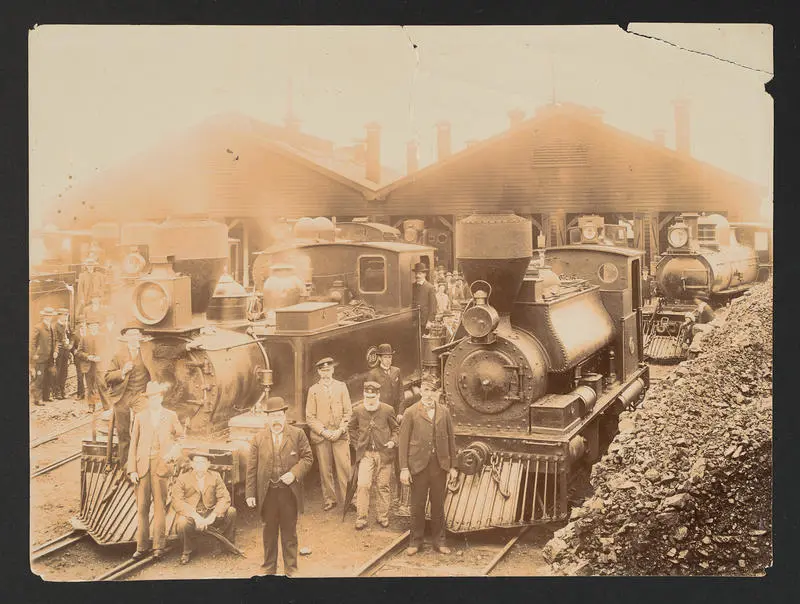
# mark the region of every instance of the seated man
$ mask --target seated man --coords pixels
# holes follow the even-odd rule
[[[183,542],[183,551],[180,564],[187,564],[190,560],[195,535],[212,527],[224,535],[233,544],[235,540],[236,509],[231,506],[231,498],[221,477],[217,472],[209,471],[210,461],[208,452],[196,451],[189,454],[193,471],[185,472],[177,478],[172,491],[173,506],[177,513],[177,531]]]

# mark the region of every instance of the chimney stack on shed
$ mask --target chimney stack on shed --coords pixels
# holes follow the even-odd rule
[[[451,124],[447,121],[441,121],[436,124],[437,132],[437,160],[440,161],[447,158],[451,155]]]
[[[690,155],[691,151],[690,132],[690,103],[686,98],[673,101],[675,120],[675,131],[676,151],[683,154]]]
[[[513,129],[520,125],[524,121],[525,117],[525,111],[519,108],[515,108],[508,111],[509,123],[509,128]]]
[[[377,122],[372,122],[366,125],[367,134],[366,141],[366,179],[377,184],[381,182],[381,160],[380,155],[381,131],[381,127]]]
[[[411,140],[406,143],[406,156],[407,174],[409,175],[414,173],[419,170],[418,163],[418,144],[416,140]]]
[[[655,129],[653,132],[653,138],[655,142],[661,146],[665,146],[665,137],[666,131],[663,129]]]

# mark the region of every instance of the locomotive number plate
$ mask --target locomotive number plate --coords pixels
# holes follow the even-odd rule
[[[605,283],[609,284],[615,282],[619,276],[619,272],[617,266],[612,263],[608,262],[602,264],[598,269],[598,275],[599,279]]]

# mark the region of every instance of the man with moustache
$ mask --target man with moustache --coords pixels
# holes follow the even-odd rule
[[[448,475],[453,479],[459,475],[455,467],[456,451],[452,419],[447,408],[439,404],[436,385],[430,378],[424,377],[420,386],[421,400],[406,411],[400,426],[399,447],[400,480],[403,485],[410,485],[411,531],[409,546],[406,550],[407,556],[415,555],[422,545],[425,527],[425,513],[426,501],[430,499],[433,548],[444,555],[451,551],[445,544],[444,500]]]
[[[41,321],[34,326],[30,341],[30,363],[32,375],[31,392],[31,398],[34,405],[43,406],[43,402],[50,402],[50,391],[54,380],[55,364],[57,349],[57,331],[52,322],[56,314],[53,308],[46,307],[40,311]]]
[[[338,502],[346,497],[348,483],[351,477],[351,468],[348,425],[352,414],[352,405],[347,387],[343,382],[333,379],[335,361],[327,356],[315,364],[320,380],[309,389],[306,407],[306,421],[310,431],[311,442],[315,445],[324,502],[324,512],[334,508]],[[334,479],[334,469],[339,489],[339,497],[337,497]]]
[[[420,312],[420,331],[425,334],[437,310],[436,291],[432,284],[426,280],[428,269],[423,263],[419,262],[414,265],[413,270],[416,279],[412,285],[412,300],[411,304],[412,308],[419,308]]]
[[[379,362],[378,366],[372,368],[368,374],[368,381],[380,383],[380,402],[390,405],[398,416],[398,422],[402,419],[405,403],[402,378],[400,369],[392,364],[395,352],[390,344],[386,343],[378,345],[377,352]]]
[[[236,510],[231,505],[231,497],[219,473],[209,470],[211,453],[203,450],[196,450],[188,454],[193,471],[182,473],[177,479],[172,489],[172,505],[178,515],[176,521],[178,534],[184,543],[180,564],[189,564],[196,535],[204,532],[209,528],[214,528],[226,537],[231,543],[235,543],[235,532]]]
[[[143,558],[149,550],[150,536],[149,512],[152,503],[154,508],[153,545],[153,556],[158,559],[163,556],[166,539],[166,517],[167,481],[173,470],[171,462],[180,454],[181,449],[177,440],[185,435],[176,413],[162,406],[164,392],[168,389],[167,385],[152,381],[147,383],[142,397],[147,407],[135,417],[127,461],[127,470],[130,480],[136,487],[137,513],[137,549],[133,556],[134,561]]]
[[[119,444],[119,453],[122,464],[127,457],[130,440],[131,412],[137,413],[147,406],[141,396],[150,380],[150,374],[142,359],[141,350],[141,342],[153,339],[143,334],[139,329],[131,328],[124,330],[118,340],[127,345],[118,350],[111,359],[104,374],[105,394],[108,402],[114,411],[114,418]]]
[[[313,460],[311,449],[305,433],[299,428],[286,424],[286,412],[288,406],[282,397],[270,397],[265,404],[266,428],[258,433],[251,442],[246,475],[246,504],[251,508],[258,506],[258,513],[264,524],[262,535],[264,558],[262,566],[268,574],[275,574],[277,569],[277,555],[278,537],[280,533],[285,574],[290,577],[296,574],[298,569],[297,556],[298,552],[297,523],[298,510],[302,511],[302,480],[311,467]]]

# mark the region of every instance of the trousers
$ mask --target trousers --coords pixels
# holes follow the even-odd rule
[[[316,445],[316,449],[320,475],[323,499],[325,503],[335,503],[343,501],[346,495],[347,485],[351,477],[350,447],[348,440],[340,439],[334,442],[324,441]],[[335,483],[337,484],[340,492],[337,498]],[[334,468],[337,476],[334,482]]]
[[[37,363],[34,368],[34,378],[31,384],[31,395],[32,401],[36,403],[50,400],[50,394],[52,386],[54,370],[54,366],[51,361],[50,363]]]
[[[437,547],[445,545],[444,507],[444,502],[447,480],[447,472],[441,468],[435,455],[432,455],[426,468],[419,473],[413,475],[410,490],[411,528],[410,547],[420,547],[424,537],[426,517],[425,513],[426,503],[430,499],[430,507],[432,538],[433,545]]]
[[[360,461],[358,466],[356,503],[357,509],[357,520],[367,521],[370,499],[370,492],[373,481],[377,479],[377,490],[378,496],[376,504],[376,515],[378,521],[388,521],[388,516],[391,492],[391,478],[393,470],[393,462],[382,461],[379,451],[366,451]]]
[[[128,405],[125,404],[121,405],[115,405],[113,409],[115,425],[118,441],[118,447],[120,464],[124,466],[127,462],[131,436],[131,411]]]
[[[81,372],[76,362],[75,365],[77,386],[76,397],[79,400],[83,399],[86,395],[85,388],[85,374]]]
[[[277,567],[278,543],[279,534],[281,542],[285,574],[289,576],[297,572],[298,566],[297,556],[298,552],[297,524],[298,510],[297,501],[292,489],[285,486],[270,486],[265,495],[261,510],[262,521],[264,522],[262,536],[264,552],[264,566],[268,574],[276,574]]]
[[[62,350],[58,355],[55,363],[56,371],[54,392],[56,397],[61,400],[66,398],[66,384],[69,362],[70,350]]]
[[[188,554],[193,551],[194,542],[197,535],[202,535],[203,533],[197,530],[194,519],[183,515],[179,515],[177,521],[177,531],[183,543],[183,553]],[[235,533],[236,511],[234,507],[229,507],[223,515],[219,517],[212,523],[211,527],[220,531],[231,543],[235,543]],[[201,513],[201,516],[207,517],[211,510]]]
[[[150,542],[150,524],[149,517],[151,502],[154,510],[153,523],[153,549],[164,549],[166,538],[165,532],[166,526],[166,506],[168,478],[155,475],[153,471],[149,470],[144,476],[139,477],[139,482],[136,488],[137,506],[137,551],[146,551]],[[157,464],[156,459],[150,459],[150,468],[155,468]]]

